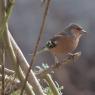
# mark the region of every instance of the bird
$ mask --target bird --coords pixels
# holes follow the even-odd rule
[[[83,27],[77,24],[73,23],[69,24],[66,28],[65,27],[63,32],[56,33],[51,39],[49,39],[41,51],[37,52],[40,53],[42,53],[44,51],[48,51],[54,55],[56,61],[58,62],[59,61],[59,57],[64,55],[64,56],[69,54],[70,53],[74,52],[78,46],[80,39],[83,35],[87,34],[87,33],[83,28]],[[63,60],[63,57],[62,58]]]

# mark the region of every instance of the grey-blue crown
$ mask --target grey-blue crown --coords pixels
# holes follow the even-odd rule
[[[69,24],[66,28],[70,30],[72,29],[76,29],[80,30],[84,29],[79,25],[74,23],[70,23],[72,24]]]

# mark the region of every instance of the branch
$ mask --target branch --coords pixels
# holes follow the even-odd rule
[[[0,49],[0,59],[1,69],[2,79],[1,83],[2,81],[2,89],[1,94],[4,95],[5,83],[5,70],[4,72],[5,64],[5,52],[3,44],[2,47]]]
[[[38,38],[34,49],[33,55],[31,61],[30,66],[26,74],[26,77],[22,88],[21,93],[20,95],[23,95],[23,91],[24,91],[27,80],[30,72],[32,68],[32,66],[34,63],[36,57],[36,53],[41,39],[42,35],[44,31],[44,28],[47,15],[49,6],[51,0],[47,0],[45,8],[43,15],[43,17],[40,30]],[[41,95],[44,95],[43,91],[41,92],[42,94]],[[40,87],[40,89],[41,89],[41,88]],[[40,92],[39,94],[40,95]]]
[[[8,29],[8,35],[10,40],[13,47],[13,50],[14,50],[16,56],[17,55],[17,60],[19,61],[16,64],[19,64],[20,67],[21,67],[22,72],[24,72],[25,75],[29,67],[29,65],[22,52],[16,43]],[[31,70],[30,74],[29,75],[28,81],[32,85],[36,95],[40,95],[41,94],[41,95],[44,95],[42,94],[42,88],[40,87],[40,85],[33,71]],[[39,92],[40,94],[38,94]],[[15,61],[12,61],[15,62]],[[40,91],[40,92],[39,91]],[[31,94],[30,94],[31,95]]]
[[[70,54],[69,54],[65,60],[61,63],[59,63],[55,64],[48,68],[44,70],[40,71],[37,73],[36,72],[36,76],[41,78],[45,76],[47,74],[52,72],[53,71],[58,70],[58,68],[62,66],[64,64],[70,64],[75,62],[80,58],[81,54],[81,52],[76,52],[78,53]]]
[[[16,58],[17,54],[18,53],[15,54],[11,41],[9,34],[8,26],[7,25],[6,32],[4,32],[4,38],[5,36],[4,43],[6,46],[6,54],[7,52],[10,57],[12,61],[13,67],[14,65],[14,69],[15,71],[17,76],[22,83],[23,83],[25,76],[24,74],[23,76],[19,69],[19,64],[17,62],[17,56]],[[30,95],[33,95],[31,89],[29,85],[27,83],[26,88],[26,93]]]

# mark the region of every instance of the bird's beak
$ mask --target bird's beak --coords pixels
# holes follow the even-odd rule
[[[81,30],[82,33],[85,34],[87,33],[85,30]]]

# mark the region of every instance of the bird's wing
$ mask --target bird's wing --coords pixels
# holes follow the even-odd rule
[[[53,38],[49,39],[50,40],[46,43],[46,47],[51,48],[52,48],[56,47],[60,40],[61,40],[67,37],[67,34],[63,33],[65,32],[62,32],[55,34]]]
[[[58,32],[60,33],[56,33],[55,36],[61,36],[59,35],[63,36],[66,36],[66,33],[64,32]]]
[[[56,33],[53,38],[52,38],[48,41],[52,41],[55,42],[61,38],[66,38],[68,35],[68,33],[64,32],[58,32],[60,33]]]

